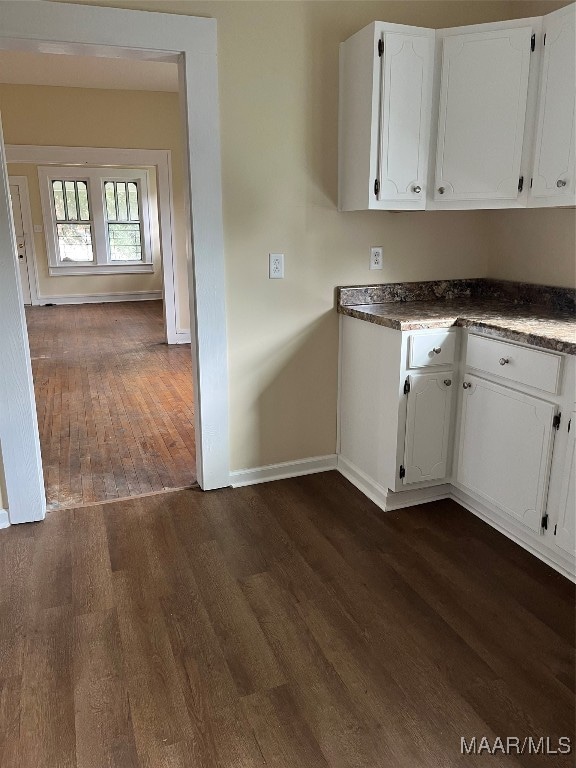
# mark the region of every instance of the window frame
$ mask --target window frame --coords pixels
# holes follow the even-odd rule
[[[149,169],[139,168],[97,167],[74,166],[39,166],[38,171],[48,262],[49,276],[104,274],[153,273],[155,268],[151,229]],[[56,214],[52,186],[52,182],[58,180],[86,181],[88,186],[88,196],[94,260],[89,262],[63,262],[60,258]],[[110,249],[104,185],[106,181],[136,182],[138,186],[141,232],[142,258],[139,262],[114,260],[110,259]]]

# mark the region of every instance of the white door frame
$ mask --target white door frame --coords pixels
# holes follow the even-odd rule
[[[139,166],[154,167],[156,172],[158,197],[159,236],[162,255],[163,292],[166,338],[168,344],[190,343],[190,333],[178,329],[176,317],[177,302],[175,278],[173,233],[174,219],[171,154],[171,150],[153,150],[113,148],[70,147],[25,145],[6,145],[7,163],[42,165],[92,165],[101,167],[110,166]],[[55,297],[41,295],[38,289],[32,297],[32,305],[38,305],[52,301]],[[36,261],[34,267],[37,275]]]
[[[206,490],[230,485],[227,347],[217,57],[217,25],[214,19],[62,3],[3,0],[0,4],[0,49],[29,50],[38,52],[175,62],[179,65],[179,87],[184,125],[185,147],[188,168],[186,190],[190,215],[190,230],[187,238],[193,372],[196,405],[195,416],[198,483]],[[0,303],[0,357],[4,371],[0,377],[0,403],[8,402],[14,387],[13,360],[23,367],[28,360],[27,411],[35,410],[26,328],[22,305],[17,313],[6,298],[9,289],[15,293],[15,275],[7,276],[16,270],[13,230],[7,223],[10,213],[4,153],[2,153],[0,208],[0,274],[4,287]],[[17,472],[6,456],[15,451],[30,470],[24,484],[35,487],[37,501],[22,512],[19,521],[38,519],[45,514],[38,500],[44,496],[41,473],[31,468],[31,457],[23,452],[25,439],[31,435],[31,426],[18,416],[16,409],[10,409],[14,417],[9,424],[0,421],[0,436],[11,520],[17,488]],[[12,353],[7,339],[12,341]]]
[[[26,258],[29,281],[29,286],[32,306],[39,303],[37,266],[31,210],[28,181],[27,177],[23,176],[9,176],[9,185],[18,187],[19,191],[20,203],[26,248]],[[6,147],[7,162],[10,162],[8,147]]]

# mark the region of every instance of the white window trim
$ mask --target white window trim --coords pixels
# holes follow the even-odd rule
[[[49,271],[50,276],[101,274],[150,273],[154,271],[153,255],[154,251],[151,234],[151,217],[149,191],[149,171],[145,169],[126,169],[101,167],[39,166],[38,171]],[[95,261],[73,264],[60,262],[54,201],[52,190],[52,180],[69,179],[86,181],[88,185],[93,249]],[[122,261],[111,262],[106,227],[104,188],[104,180],[134,180],[138,182],[142,221],[142,261],[137,263]]]

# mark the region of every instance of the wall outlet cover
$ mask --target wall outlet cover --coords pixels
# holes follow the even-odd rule
[[[269,279],[284,279],[284,253],[269,253]]]
[[[381,270],[383,267],[383,248],[379,246],[375,246],[370,248],[370,262],[369,266],[370,270]]]

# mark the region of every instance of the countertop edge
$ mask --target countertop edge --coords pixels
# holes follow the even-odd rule
[[[476,318],[469,318],[464,315],[457,315],[436,319],[427,319],[420,321],[405,321],[393,318],[379,316],[359,309],[353,306],[344,306],[340,305],[337,309],[338,313],[375,324],[402,331],[434,329],[439,328],[462,327],[501,339],[521,342],[531,346],[572,355],[576,355],[576,344],[528,332],[522,332],[503,325],[480,320]]]

